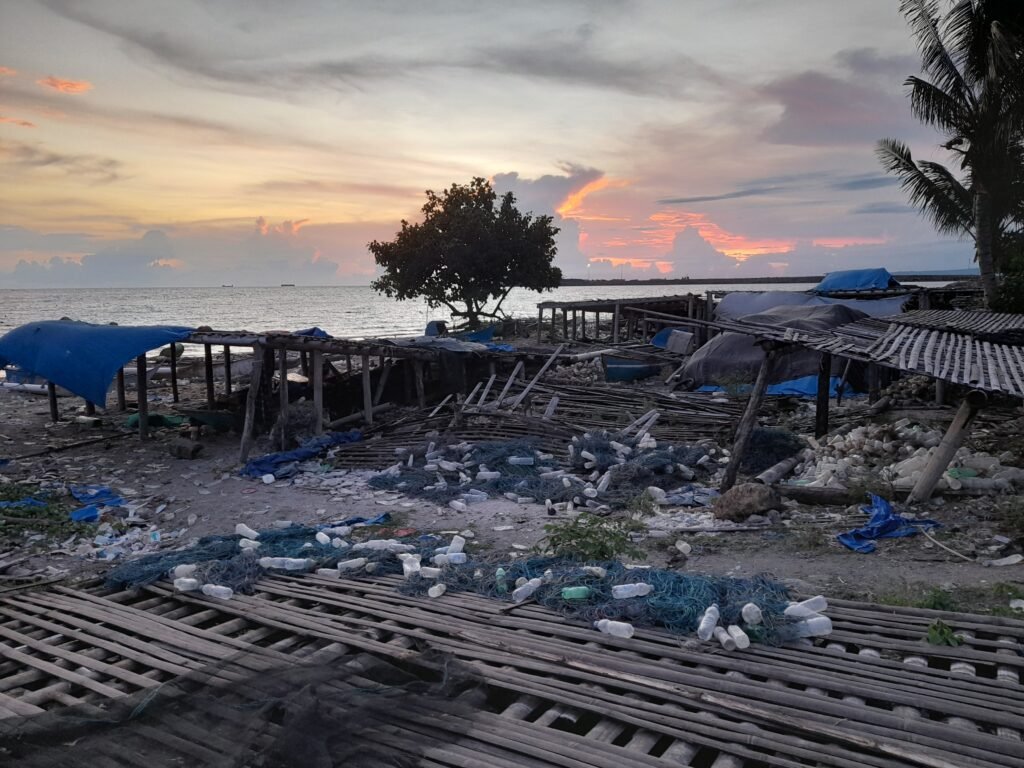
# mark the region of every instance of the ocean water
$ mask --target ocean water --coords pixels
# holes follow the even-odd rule
[[[87,322],[145,325],[164,324],[211,327],[217,330],[290,331],[318,325],[332,335],[357,338],[390,335],[419,335],[431,319],[450,319],[447,310],[430,310],[422,300],[399,302],[379,295],[371,287],[287,287],[160,288],[58,289],[0,289],[0,334],[28,322],[66,317]],[[536,317],[538,301],[641,297],[701,293],[708,290],[808,290],[810,284],[743,284],[725,285],[711,283],[701,285],[613,286],[567,286],[542,294],[516,288],[503,303],[503,309],[513,316]]]

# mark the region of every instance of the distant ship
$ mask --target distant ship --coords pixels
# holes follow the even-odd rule
[[[235,286],[232,284],[222,284],[221,288],[232,288]]]
[[[281,287],[295,287],[295,284],[293,283],[283,283],[282,282]]]

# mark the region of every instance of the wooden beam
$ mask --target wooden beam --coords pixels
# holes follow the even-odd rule
[[[136,361],[137,383],[138,417],[138,426],[140,439],[145,440],[148,436],[147,364],[145,355],[144,354],[137,357]]]
[[[311,351],[311,359],[313,387],[313,393],[314,409],[316,416],[314,424],[314,434],[319,435],[323,433],[324,416],[323,405],[323,367],[322,352],[318,350]]]
[[[973,390],[965,398],[940,443],[931,456],[907,500],[908,503],[924,502],[930,498],[939,480],[948,467],[967,435],[969,427],[980,410],[987,402],[987,397],[984,392]]]
[[[568,322],[568,315],[567,311],[563,309],[562,312],[562,338],[567,339],[569,335]]]
[[[879,366],[874,363],[869,363],[867,367],[868,391],[868,403],[874,403],[880,398],[880,377]]]
[[[368,354],[362,354],[361,361],[362,368],[361,372],[362,382],[364,419],[367,425],[372,425],[373,421],[373,412],[372,391],[370,373],[370,359]]]
[[[213,370],[212,347],[210,344],[204,344],[204,365],[207,405],[209,409],[213,410],[215,406],[216,402]]]
[[[538,345],[541,341],[543,322],[543,316],[544,312],[543,308],[538,308],[537,341]]]
[[[774,345],[767,344],[765,348],[765,357],[759,369],[757,377],[737,429],[729,461],[719,491],[724,493],[734,485],[753,430],[757,422],[757,418],[767,384],[768,375],[775,352]]]
[[[239,463],[244,464],[247,460],[254,438],[256,410],[260,387],[263,379],[264,349],[260,343],[253,344],[252,365],[249,388],[246,399],[244,425],[240,449]]]
[[[578,330],[578,326],[577,313],[576,309],[572,309],[572,336],[573,340],[577,340]]]
[[[232,362],[230,346],[225,344],[223,347],[224,366],[225,380],[225,390],[226,394],[231,394],[232,390]]]
[[[117,406],[119,411],[123,412],[127,410],[126,399],[125,376],[123,366],[117,371],[116,382]]]
[[[556,309],[552,307],[551,312],[551,338],[555,340],[558,336],[557,332],[556,315]]]
[[[380,369],[381,371],[378,381],[377,387],[373,397],[373,405],[376,405],[380,403],[386,385],[393,365],[382,365]]]
[[[620,327],[621,309],[620,304],[616,303],[614,308],[612,338],[613,343],[618,343],[620,334],[619,325]]]
[[[47,381],[47,390],[51,422],[55,422],[59,421],[59,410],[56,389],[56,385],[51,381]]]
[[[279,391],[279,412],[278,423],[280,427],[280,435],[279,444],[282,451],[287,450],[288,446],[287,441],[287,433],[289,402],[289,398],[287,372],[287,349],[280,349],[278,353]]]
[[[511,406],[512,410],[518,407],[532,388],[554,362],[563,349],[566,344],[561,344],[552,354],[547,360],[535,376],[518,396]],[[500,408],[500,398],[498,402]]]
[[[817,383],[815,421],[815,436],[819,438],[828,433],[829,423],[830,382],[831,374],[831,353],[821,353],[819,360],[819,369]]]
[[[509,376],[503,388],[495,401],[492,405],[492,407],[497,408],[500,406],[507,394],[517,376],[523,368],[524,364],[522,360],[518,360],[513,370]]]
[[[171,377],[172,403],[179,403],[179,396],[177,370],[177,355],[176,342],[170,343],[170,369]]]
[[[426,403],[425,398],[424,369],[424,362],[419,360],[414,360],[413,365],[417,403],[419,408],[425,408]]]

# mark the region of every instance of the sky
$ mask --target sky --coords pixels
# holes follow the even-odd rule
[[[368,284],[377,272],[366,243],[391,238],[404,218],[417,222],[425,193],[482,176],[515,195],[521,210],[553,216],[559,231],[557,264],[568,277],[729,277],[820,274],[831,269],[884,266],[894,271],[968,268],[974,249],[965,241],[940,236],[907,202],[895,179],[884,174],[873,152],[878,138],[901,138],[920,159],[947,160],[935,134],[912,120],[903,83],[920,65],[897,0],[525,0],[379,1],[249,0],[21,0],[0,7],[0,287]]]

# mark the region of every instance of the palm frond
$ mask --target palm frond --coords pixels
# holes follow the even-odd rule
[[[955,97],[968,101],[973,98],[972,92],[943,38],[938,5],[934,0],[901,0],[900,11],[907,20],[917,40],[917,45],[922,58],[922,69],[931,76],[937,86]]]
[[[906,82],[910,89],[911,108],[914,115],[923,122],[954,136],[962,135],[970,120],[971,112],[969,105],[932,83],[912,75]]]
[[[898,140],[884,139],[877,144],[876,153],[884,168],[898,177],[911,205],[919,209],[934,225],[940,233],[960,235],[971,232],[973,220],[970,193],[941,165],[934,163],[919,164],[915,162],[908,146]]]

